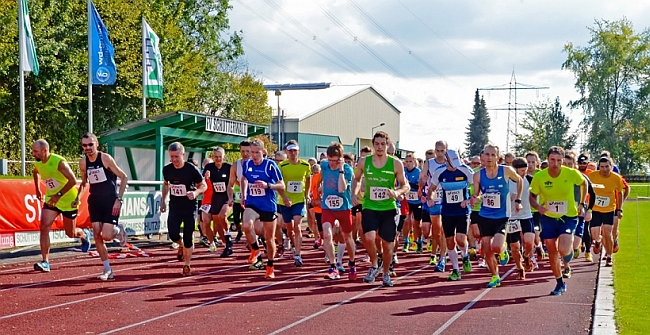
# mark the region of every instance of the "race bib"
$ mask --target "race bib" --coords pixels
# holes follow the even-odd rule
[[[186,186],[183,184],[171,184],[170,187],[171,195],[176,196],[186,196],[187,194]]]
[[[241,201],[242,196],[241,193],[242,192],[235,192],[234,197],[236,202],[237,201]]]
[[[249,184],[250,195],[254,197],[256,197],[265,196],[266,194],[265,189],[255,184]]]
[[[418,193],[416,192],[411,191],[406,194],[406,199],[410,201],[415,201],[419,200]]]
[[[568,211],[568,205],[567,201],[547,201],[547,207],[549,211],[549,212],[562,215],[566,215]]]
[[[221,193],[226,192],[226,187],[225,182],[215,182],[214,184],[213,182],[214,191],[217,192]]]
[[[60,187],[60,185],[58,181],[52,178],[50,178],[44,181],[48,190],[52,190],[56,189]]]
[[[288,181],[287,185],[288,187],[287,192],[292,193],[303,193],[302,182],[298,181]]]
[[[600,196],[596,196],[596,205],[600,207],[606,207],[610,205],[610,197]]]
[[[486,193],[482,194],[482,206],[489,208],[499,208],[501,207],[500,200],[500,193]]]
[[[509,220],[507,224],[507,233],[510,234],[514,233],[522,231],[521,230],[521,224],[520,220]]]
[[[328,208],[333,209],[338,209],[342,207],[343,203],[343,198],[335,195],[329,195],[325,200],[326,203]]]
[[[463,198],[462,189],[458,189],[460,190],[449,190],[445,191],[446,199],[447,199],[447,203],[451,204],[460,203],[464,200]]]
[[[205,213],[210,214],[211,205],[209,204],[205,204],[200,207],[200,210]]]
[[[373,200],[384,200],[389,199],[388,192],[388,188],[382,187],[370,187],[370,199]]]
[[[105,168],[99,168],[95,169],[87,169],[87,175],[89,183],[92,184],[100,183],[106,181],[107,179],[104,169]]]
[[[440,187],[435,190],[434,197],[433,199],[434,203],[438,203],[442,200],[443,194],[443,192],[441,188]]]

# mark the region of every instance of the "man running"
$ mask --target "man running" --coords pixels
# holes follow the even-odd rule
[[[428,213],[430,217],[430,224],[425,220],[422,224],[422,232],[425,239],[429,237],[429,230],[431,233],[431,246],[432,246],[429,264],[432,265],[436,263],[436,251],[440,248],[440,257],[434,270],[436,272],[444,272],[446,264],[446,244],[440,216],[442,208],[442,190],[440,189],[435,195],[432,202],[427,201]],[[423,186],[434,174],[437,169],[446,167],[446,160],[447,142],[443,141],[437,141],[435,145],[435,158],[426,161],[422,170],[420,178],[420,185]]]
[[[541,238],[540,237],[541,228],[540,221],[541,214],[535,209],[531,208],[533,219],[535,238],[534,242],[535,246],[535,252],[536,256],[532,259],[533,263],[534,269],[538,267],[537,264],[537,260],[543,260],[545,255]],[[541,161],[538,153],[534,151],[529,151],[531,152],[526,153],[526,157],[528,168],[526,173],[526,177],[529,183],[532,183],[534,176],[537,172],[541,171],[540,166]],[[538,203],[540,200],[538,198]]]
[[[82,179],[76,201],[84,192],[87,184],[89,183],[88,209],[91,223],[93,228],[95,244],[104,268],[103,273],[97,278],[104,281],[114,280],[114,275],[108,259],[108,252],[104,241],[113,241],[114,237],[118,239],[123,248],[126,244],[127,236],[124,227],[117,224],[122,204],[122,198],[126,189],[128,179],[126,175],[116,164],[112,156],[99,151],[97,137],[91,133],[85,133],[81,139],[81,144],[86,156],[79,161],[79,165]],[[120,179],[119,191],[117,191],[117,178]]]
[[[359,238],[354,241],[358,244],[362,243],[363,238],[362,227],[362,213],[364,197],[365,187],[365,179],[362,178],[360,188],[360,192],[357,196],[358,202],[352,209],[352,213],[355,224],[355,228],[356,234]],[[367,156],[372,154],[372,149],[366,146],[360,150],[359,161]],[[358,163],[355,167],[355,175],[358,168]]]
[[[405,180],[403,163],[391,156],[387,155],[386,150],[390,142],[388,134],[380,130],[373,137],[374,154],[359,161],[358,169],[355,173],[352,188],[352,201],[354,206],[358,204],[357,195],[360,189],[361,178],[365,176],[364,210],[363,208],[362,226],[364,233],[364,243],[370,257],[371,267],[363,280],[367,283],[375,282],[375,278],[379,273],[377,251],[375,245],[376,234],[382,238],[383,260],[383,286],[392,287],[393,285],[389,272],[394,244],[399,218],[399,214],[395,200],[409,191],[409,186]],[[399,188],[395,189],[395,181],[399,183]]]
[[[508,221],[506,239],[511,248],[512,253],[518,272],[517,279],[522,280],[526,279],[526,272],[531,272],[535,269],[535,265],[532,260],[535,236],[534,230],[533,215],[531,209],[529,197],[530,189],[530,185],[527,177],[528,163],[526,159],[522,157],[517,157],[512,162],[512,166],[517,174],[521,177],[523,184],[521,201],[522,209],[518,212],[511,214]],[[512,198],[511,207],[516,207],[514,196],[517,192],[517,184],[510,180],[509,184],[511,197]],[[523,250],[520,249],[523,243]]]
[[[162,191],[161,212],[167,212],[167,198],[170,194],[169,206],[168,223],[169,235],[172,241],[178,243],[180,246],[178,250],[177,259],[185,262],[183,267],[182,276],[191,276],[191,271],[190,262],[194,247],[195,214],[197,210],[197,197],[205,191],[207,187],[200,172],[195,165],[185,161],[184,156],[184,146],[179,142],[173,142],[168,147],[171,163],[163,167],[163,177],[164,181]],[[183,235],[181,241],[181,224],[183,224]]]
[[[246,160],[250,159],[250,141],[245,140],[240,142],[239,149],[241,158],[231,165],[228,188],[233,190],[234,199],[233,210],[233,221],[237,230],[237,234],[235,238],[235,243],[239,242],[243,234],[241,225],[243,217],[243,207],[241,206],[242,192],[240,186],[240,181],[243,175],[243,165]]]
[[[209,225],[203,229],[210,243],[210,248],[214,247],[215,231],[225,244],[225,247],[220,256],[222,258],[228,257],[233,253],[232,246],[231,236],[229,232],[228,215],[234,203],[233,188],[229,187],[232,167],[229,163],[224,163],[225,151],[222,147],[214,147],[212,157],[215,162],[205,165],[205,176],[212,183],[207,187],[212,187],[211,206],[211,213],[214,224],[214,230],[210,229]]]
[[[36,161],[34,164],[33,177],[37,198],[44,203],[40,218],[40,247],[43,261],[34,264],[34,270],[44,272],[50,272],[49,256],[50,250],[50,238],[49,234],[52,224],[59,215],[63,215],[63,225],[67,236],[71,238],[81,238],[81,252],[88,252],[90,248],[89,232],[76,227],[76,220],[79,202],[78,197],[78,191],[76,187],[76,179],[72,170],[63,157],[50,152],[48,142],[41,138],[32,144],[32,154]],[[40,188],[40,182],[42,178],[47,188],[44,200]]]
[[[243,224],[247,240],[251,247],[251,253],[248,260],[249,264],[261,262],[261,251],[257,241],[257,234],[265,236],[267,255],[268,259],[266,267],[265,278],[270,279],[275,278],[273,261],[276,254],[276,245],[275,241],[277,200],[275,191],[283,191],[285,187],[280,170],[274,161],[263,158],[264,146],[262,140],[256,139],[250,142],[251,159],[244,162],[243,173],[240,184],[243,191],[241,204],[244,209]]]
[[[410,244],[409,234],[413,229],[415,238],[418,238],[418,253],[422,253],[422,233],[421,229],[422,213],[422,202],[418,194],[419,184],[419,178],[421,173],[421,169],[417,167],[417,162],[413,154],[409,153],[404,160],[405,176],[410,186],[410,190],[406,195],[406,199],[408,203],[408,212],[402,232],[404,236],[404,244],[403,251],[408,253],[408,248]]]
[[[481,193],[482,204],[479,213],[479,228],[482,239],[482,250],[492,276],[486,287],[497,287],[501,285],[498,269],[499,263],[494,255],[499,255],[502,266],[506,264],[508,255],[505,251],[506,227],[511,211],[509,192],[509,179],[517,183],[517,194],[515,198],[515,211],[519,212],[522,208],[521,195],[523,191],[523,183],[515,171],[510,167],[503,165],[498,165],[499,153],[499,147],[489,144],[484,147],[484,157],[486,166],[474,175],[474,195],[470,203],[474,205]]]
[[[584,207],[575,202],[575,185],[580,185],[580,204],[585,204],[586,191],[588,186],[586,181],[580,172],[562,165],[565,154],[564,149],[555,145],[549,149],[547,156],[548,168],[537,173],[533,179],[530,189],[530,201],[532,206],[540,212],[541,236],[545,243],[549,254],[549,260],[553,274],[556,279],[556,286],[550,295],[561,295],[566,291],[567,287],[562,275],[560,257],[567,263],[573,258],[572,245],[575,231],[578,221],[578,217],[584,213]],[[537,198],[538,194],[543,200],[543,206],[538,203]]]

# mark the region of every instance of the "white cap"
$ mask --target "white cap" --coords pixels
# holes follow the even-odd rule
[[[461,160],[460,160],[459,156],[455,150],[450,149],[448,150],[447,151],[447,157],[450,164],[453,168],[457,168],[461,166],[462,164]]]
[[[286,150],[299,150],[299,146],[296,144],[291,144],[286,147]]]

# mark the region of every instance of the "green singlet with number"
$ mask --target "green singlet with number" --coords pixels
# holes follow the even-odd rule
[[[377,168],[373,165],[372,156],[367,156],[364,167],[365,187],[365,192],[364,196],[363,209],[368,209],[378,211],[385,211],[398,208],[397,207],[395,199],[390,198],[388,190],[390,189],[394,190],[395,182],[394,159],[392,156],[388,156],[386,164],[382,168]]]

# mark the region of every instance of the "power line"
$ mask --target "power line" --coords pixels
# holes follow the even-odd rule
[[[277,61],[272,58],[254,47],[248,43],[244,41],[241,42],[246,45],[249,48],[259,54],[266,59],[289,72],[295,76],[303,80],[304,81],[309,81],[309,80]]]

